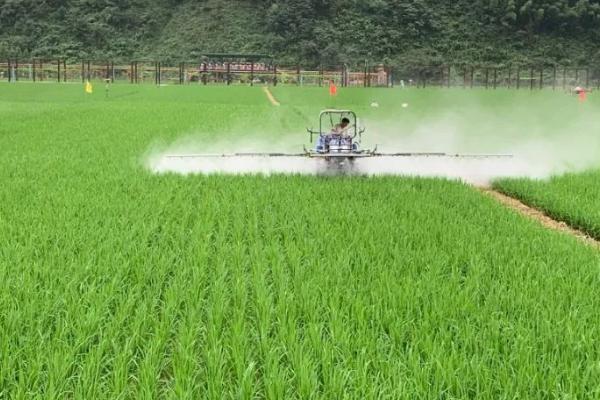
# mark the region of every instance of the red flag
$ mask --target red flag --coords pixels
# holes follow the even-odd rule
[[[585,102],[587,97],[585,90],[586,89],[581,89],[579,92],[579,101],[581,102]]]
[[[337,94],[337,87],[334,82],[333,79],[331,82],[330,80],[329,91],[330,96],[336,96]]]

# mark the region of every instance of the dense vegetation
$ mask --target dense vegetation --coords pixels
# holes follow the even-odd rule
[[[521,62],[576,64],[591,64],[600,57],[597,53],[600,34],[600,1],[596,0],[261,0],[69,0],[6,0],[0,4],[0,54],[16,56],[62,56],[72,58],[131,58],[192,59],[202,52],[257,52],[274,54],[281,62],[324,63],[357,63],[367,58],[395,63],[482,62],[494,63]]]
[[[555,176],[547,180],[513,179],[506,179],[495,182],[496,188],[512,196],[519,198],[525,203],[542,210],[548,215],[565,222],[587,233],[596,239],[600,239],[600,212],[599,201],[600,189],[598,185],[600,174],[599,170],[591,170],[584,173],[576,173]]]
[[[438,179],[280,176],[189,176],[151,174],[141,163],[147,150],[189,136],[204,144],[254,129],[256,138],[302,130],[307,112],[328,105],[327,91],[277,87],[277,95],[296,102],[272,108],[259,88],[170,86],[160,87],[118,85],[86,96],[79,85],[3,85],[0,93],[0,182],[0,398],[87,399],[119,398],[228,399],[316,399],[597,398],[600,394],[599,254],[567,236],[543,229],[465,185]],[[396,117],[405,91],[349,89],[338,95],[339,106],[359,106],[386,95],[376,112]],[[427,99],[410,101],[412,108],[440,112],[440,108]],[[512,99],[522,108],[540,95],[517,93]],[[493,92],[487,91],[484,106],[492,104]],[[411,96],[427,96],[427,91],[412,92]],[[466,98],[447,92],[457,102]]]

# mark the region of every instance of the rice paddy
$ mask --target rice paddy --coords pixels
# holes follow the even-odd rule
[[[271,90],[282,106],[274,107],[259,87],[179,87],[97,86],[90,97],[77,85],[0,85],[0,340],[0,398],[213,398],[322,399],[595,398],[600,396],[599,252],[568,236],[548,229],[511,211],[462,182],[440,178],[303,176],[298,174],[250,175],[155,174],[146,167],[147,155],[183,139],[197,143],[234,143],[241,139],[272,144],[292,151],[305,142],[304,128],[322,107],[354,108],[373,129],[372,142],[486,152],[509,148],[527,134],[528,143],[560,142],[564,130],[593,123],[595,98],[583,106],[564,93],[541,92],[354,89],[329,99],[326,90],[278,87]],[[584,192],[582,181],[594,182],[595,174],[580,174],[544,181],[501,181],[497,185],[536,199],[548,192],[548,210],[561,207],[574,215],[595,215],[594,201],[567,201],[566,192]],[[573,167],[594,168],[592,156]],[[549,166],[562,172],[563,163]]]

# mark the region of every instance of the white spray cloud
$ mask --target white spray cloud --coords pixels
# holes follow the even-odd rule
[[[469,116],[458,114],[435,115],[425,119],[414,127],[406,127],[396,121],[365,120],[364,124],[368,127],[363,147],[371,148],[377,145],[380,152],[442,152],[450,154],[512,154],[513,158],[402,157],[379,157],[355,160],[350,173],[369,175],[390,175],[440,177],[462,180],[474,184],[485,185],[494,179],[504,177],[520,177],[543,178],[569,171],[577,171],[600,166],[600,123],[596,122],[596,113],[587,113],[570,121],[565,121],[550,133],[546,124],[539,124],[533,118],[519,123],[486,110],[471,110]],[[149,169],[157,173],[204,174],[220,173],[235,174],[259,173],[264,174],[321,174],[330,172],[326,161],[297,157],[238,157],[176,158],[169,155],[187,155],[199,153],[227,154],[239,152],[284,152],[301,153],[305,137],[300,134],[279,135],[268,139],[263,135],[252,135],[245,133],[209,143],[198,140],[198,136],[190,135],[167,146],[156,146],[150,151],[146,161]]]

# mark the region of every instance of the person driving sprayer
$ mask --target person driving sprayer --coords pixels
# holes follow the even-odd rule
[[[344,117],[345,118],[342,118],[339,124],[337,124],[332,128],[331,135],[336,135],[347,136],[346,132],[350,127],[350,121],[348,118]]]
[[[323,151],[327,149],[331,144],[338,145],[351,141],[351,136],[347,133],[350,128],[350,119],[346,117],[343,117],[338,124],[334,125],[329,133],[320,137],[316,145],[317,151]]]

